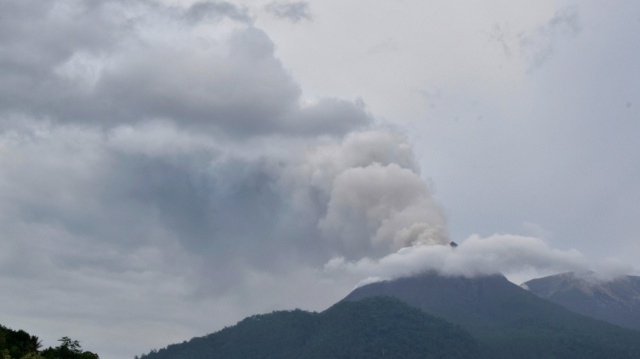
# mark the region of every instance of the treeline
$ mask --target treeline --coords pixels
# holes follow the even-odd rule
[[[14,330],[0,325],[0,359],[100,359],[97,354],[83,350],[80,344],[77,340],[73,340],[65,336],[59,340],[60,344],[56,347],[51,347],[41,350],[41,342],[37,336],[31,335],[23,330]]]

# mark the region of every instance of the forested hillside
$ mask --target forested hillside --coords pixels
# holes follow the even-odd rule
[[[299,310],[275,312],[270,314],[253,316],[245,319],[236,325],[207,336],[193,339],[186,343],[171,345],[164,349],[143,355],[141,359],[277,358],[281,359],[294,358],[322,359],[331,358],[357,359],[362,358],[480,358],[477,342],[463,330],[440,319],[428,315],[393,298],[378,297],[356,302],[341,302],[321,313],[312,313]]]
[[[640,332],[623,328],[574,313],[561,306],[538,297],[509,281],[503,276],[499,275],[470,278],[451,276],[442,276],[435,273],[424,273],[416,276],[369,284],[356,289],[346,297],[345,301],[355,301],[377,296],[393,296],[414,307],[458,325],[473,335],[490,358],[548,358],[579,359],[598,358],[635,359],[640,358]]]

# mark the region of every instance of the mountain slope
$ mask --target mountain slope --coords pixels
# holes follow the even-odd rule
[[[593,274],[579,275],[570,272],[528,281],[522,285],[539,297],[555,302],[574,312],[632,329],[640,330],[640,277],[634,276],[625,276],[612,281],[603,281],[596,278]]]
[[[416,276],[371,284],[356,289],[346,297],[344,301],[355,301],[374,296],[393,296],[412,306],[456,324],[467,330],[479,340],[489,356],[496,358],[539,358],[543,357],[558,358],[640,358],[640,333],[624,329],[576,314],[556,304],[541,299],[512,283],[502,276],[488,276],[470,279],[462,277],[444,277],[431,272]]]
[[[310,313],[299,310],[278,312],[246,318],[236,325],[207,336],[193,339],[186,343],[171,345],[164,349],[141,357],[146,359],[263,358],[319,358],[469,358],[479,358],[478,345],[470,334],[440,319],[428,315],[393,298],[370,298],[362,301],[339,303],[321,313]]]

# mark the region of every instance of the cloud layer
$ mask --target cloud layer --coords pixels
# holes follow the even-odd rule
[[[597,261],[590,259],[575,249],[565,250],[554,249],[542,239],[518,235],[496,234],[489,237],[483,238],[477,235],[473,235],[454,248],[447,245],[429,245],[419,244],[403,248],[397,252],[378,259],[365,258],[355,261],[349,261],[342,257],[333,258],[324,265],[325,273],[330,276],[352,276],[356,278],[364,278],[359,285],[413,275],[430,271],[434,271],[446,276],[463,276],[472,278],[486,275],[503,274],[518,285],[534,276],[542,276],[565,272],[591,273],[601,280],[611,280],[627,274],[633,271],[633,267],[614,258]]]

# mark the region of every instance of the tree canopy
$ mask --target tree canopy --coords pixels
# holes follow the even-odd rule
[[[31,335],[23,330],[14,330],[0,325],[0,359],[99,359],[98,355],[92,352],[83,350],[78,340],[73,340],[66,336],[59,339],[60,344],[56,347],[50,347],[40,351],[41,343],[37,336]]]

